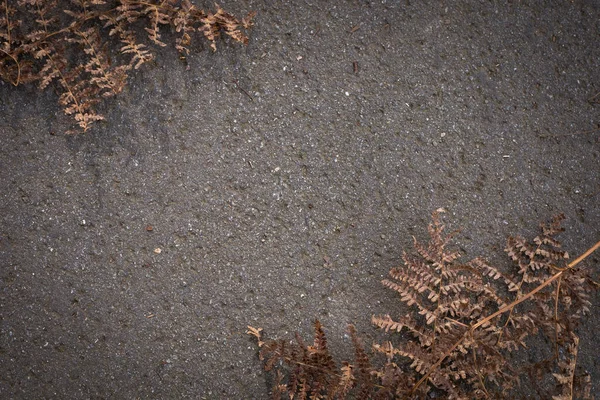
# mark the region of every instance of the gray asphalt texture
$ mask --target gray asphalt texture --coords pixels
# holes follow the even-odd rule
[[[462,229],[455,242],[467,260],[482,255],[498,265],[508,265],[502,250],[508,235],[536,236],[539,223],[562,211],[567,215],[562,245],[575,257],[599,240],[600,194],[600,93],[600,3],[596,1],[507,2],[293,1],[251,1],[219,3],[235,15],[258,11],[248,47],[220,39],[216,54],[199,41],[185,66],[171,47],[157,51],[157,61],[133,74],[124,93],[100,108],[108,120],[86,135],[65,136],[70,120],[61,113],[55,92],[0,84],[0,398],[95,399],[217,399],[268,398],[269,388],[252,340],[245,333],[246,325],[264,328],[269,337],[291,337],[296,330],[308,339],[314,317],[324,324],[332,346],[342,357],[352,353],[345,326],[353,322],[369,344],[379,334],[369,323],[371,313],[404,313],[398,298],[379,283],[389,269],[399,264],[403,250],[411,251],[412,235],[424,241],[431,211],[444,206],[448,229]],[[596,294],[591,314],[581,327],[578,364],[592,374],[595,392],[600,392],[598,346],[600,299]],[[597,269],[599,256],[594,254],[585,264]]]

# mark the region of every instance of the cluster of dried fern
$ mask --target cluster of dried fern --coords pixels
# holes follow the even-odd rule
[[[592,281],[587,272],[575,266],[600,246],[600,242],[576,260],[567,265],[568,254],[561,249],[555,235],[561,232],[562,215],[541,226],[543,232],[531,243],[520,237],[509,238],[506,250],[515,267],[514,272],[502,272],[479,257],[465,264],[458,262],[459,254],[446,248],[453,234],[446,236],[437,211],[429,227],[430,243],[423,244],[414,239],[415,254],[403,254],[404,265],[390,270],[390,279],[383,280],[384,285],[400,294],[400,300],[413,312],[395,319],[388,315],[371,317],[373,324],[385,331],[407,332],[411,340],[397,339],[394,345],[391,341],[373,345],[374,353],[383,355],[379,368],[375,367],[352,326],[348,328],[355,350],[355,363],[344,362],[338,368],[328,348],[326,337],[320,322],[316,320],[313,344],[307,346],[298,334],[294,343],[283,340],[263,340],[261,329],[249,327],[248,333],[258,340],[260,358],[265,361],[265,371],[276,370],[273,397],[279,399],[283,393],[292,398],[383,398],[426,398],[428,394],[450,399],[472,399],[511,398],[510,392],[519,384],[521,374],[527,374],[535,381],[549,376],[554,378],[553,393],[542,387],[535,388],[541,397],[559,400],[578,398],[590,399],[590,376],[576,369],[578,340],[575,330],[582,317],[589,311]],[[536,344],[551,343],[548,359],[527,367],[518,367],[511,355],[526,348],[526,340],[533,336],[541,337]]]
[[[209,41],[211,49],[216,50],[216,38],[223,32],[237,42],[247,44],[248,38],[239,28],[250,29],[254,12],[240,21],[216,5],[216,12],[207,12],[197,8],[188,0],[64,0],[0,0],[0,79],[16,85],[35,81],[42,90],[56,80],[61,93],[59,100],[66,114],[72,115],[81,129],[86,132],[93,122],[105,118],[94,110],[94,106],[103,98],[111,97],[121,92],[125,85],[128,72],[153,59],[153,54],[137,33],[144,30],[150,43],[160,46],[167,46],[161,39],[161,31],[170,27],[177,35],[175,46],[183,58],[188,54],[193,35],[198,31]]]

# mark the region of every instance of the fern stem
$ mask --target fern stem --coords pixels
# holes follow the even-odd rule
[[[570,269],[582,261],[599,248],[600,248],[600,241],[597,242],[597,243],[576,259],[567,265]]]
[[[15,81],[14,80],[13,82],[11,78],[11,83],[13,86],[18,86],[20,81],[21,71],[20,63],[19,62],[17,58],[16,58],[11,54],[1,49],[0,50],[2,52],[12,59],[16,63],[17,69],[17,77]]]
[[[554,306],[555,333],[555,356],[557,360],[559,356],[559,348],[558,350],[559,344],[558,345],[559,336],[559,327],[558,314],[559,298],[562,279],[559,278],[556,289],[556,292]]]

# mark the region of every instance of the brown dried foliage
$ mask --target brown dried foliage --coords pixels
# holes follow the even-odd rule
[[[0,0],[0,79],[15,85],[34,82],[43,90],[55,81],[60,93],[59,101],[66,114],[72,115],[82,132],[88,131],[94,122],[105,118],[93,108],[102,99],[121,93],[131,69],[137,69],[146,62],[153,60],[154,56],[139,33],[145,31],[149,42],[162,47],[168,45],[162,41],[161,33],[170,28],[178,34],[175,45],[183,60],[189,52],[189,47],[196,32],[209,41],[211,49],[216,52],[216,40],[222,32],[237,42],[248,44],[248,37],[242,32],[252,26],[253,11],[240,21],[215,3],[216,13],[199,9],[188,0],[119,0],[115,1],[95,0]]]
[[[550,375],[557,383],[549,392],[547,388],[541,397],[561,400],[577,398],[590,399],[590,376],[579,372],[576,364],[579,340],[574,331],[582,317],[589,312],[592,284],[587,271],[575,266],[600,246],[600,242],[576,260],[567,265],[568,253],[562,250],[555,236],[563,230],[560,225],[565,216],[557,216],[549,223],[541,225],[542,233],[531,242],[517,236],[508,239],[506,250],[515,272],[502,271],[479,257],[465,264],[459,262],[459,253],[447,249],[453,234],[445,235],[438,210],[433,213],[433,221],[429,226],[429,242],[424,244],[414,239],[415,254],[403,254],[403,265],[392,269],[389,278],[382,281],[383,285],[397,292],[410,313],[394,318],[389,315],[372,316],[372,324],[387,332],[406,332],[393,345],[391,341],[373,345],[374,352],[386,356],[380,367],[374,367],[353,327],[348,327],[356,352],[355,363],[343,362],[339,368],[329,352],[322,325],[316,320],[314,346],[306,346],[297,334],[296,343],[262,339],[261,330],[250,327],[248,333],[258,339],[260,359],[265,361],[265,371],[277,370],[273,397],[279,399],[283,393],[292,398],[397,398],[402,399],[425,398],[431,392],[448,399],[473,399],[510,398],[526,370],[540,378]],[[547,360],[525,368],[515,365],[513,354],[526,348],[528,339],[537,336],[547,341],[537,340],[536,347],[551,342]]]

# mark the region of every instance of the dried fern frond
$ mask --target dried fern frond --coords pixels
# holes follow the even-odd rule
[[[138,69],[142,65],[154,59],[154,55],[150,52],[144,44],[140,44],[136,42],[136,39],[132,32],[128,31],[124,31],[120,33],[122,43],[126,45],[120,48],[121,53],[131,55],[129,66],[133,66],[134,69]]]
[[[338,366],[328,348],[326,335],[320,322],[316,320],[314,324],[313,345],[306,345],[300,336],[296,334],[296,341],[291,343],[281,340],[277,341],[271,340],[262,341],[260,329],[249,327],[247,333],[257,339],[261,349],[259,353],[260,359],[265,361],[265,370],[269,371],[275,368],[278,376],[272,390],[274,398],[280,398],[284,393],[290,398],[345,398],[351,395],[357,396],[356,398],[367,399],[373,394],[376,388],[375,381],[375,371],[371,365],[370,360],[353,326],[347,327],[355,349],[355,363],[344,361]]]
[[[82,80],[88,81],[91,86],[95,86],[99,90],[94,94],[104,97],[111,97],[121,92],[126,84],[127,72],[130,68],[130,65],[113,66],[110,64],[105,45],[102,41],[99,31],[96,27],[92,27],[86,30],[75,30],[76,38],[70,39],[71,42],[78,43],[82,46],[84,53],[89,57],[87,62],[84,66],[84,70],[89,76]]]
[[[125,85],[129,72],[154,59],[154,55],[146,42],[163,47],[167,45],[160,36],[165,28],[172,27],[182,35],[174,41],[176,49],[183,54],[188,54],[192,36],[200,30],[210,42],[210,47],[216,51],[216,39],[221,31],[239,43],[248,44],[248,37],[241,30],[251,28],[254,12],[240,21],[217,5],[215,14],[198,9],[188,0],[119,0],[108,4],[103,0],[72,0],[64,3],[52,0],[0,0],[0,78],[16,86],[28,82],[36,82],[41,90],[56,82],[60,91],[59,100],[66,114],[71,115],[85,133],[94,122],[105,118],[95,111],[95,106],[101,98],[111,97],[121,92]],[[145,42],[136,34],[142,28],[148,37]]]
[[[169,10],[164,8],[162,4],[154,4],[150,3],[145,6],[142,12],[148,19],[150,23],[150,27],[146,27],[145,29],[148,33],[148,37],[153,43],[158,45],[162,47],[166,47],[168,45],[160,40],[160,25],[169,25],[174,17],[168,14]]]
[[[556,381],[558,394],[552,397],[553,400],[571,400],[575,398],[580,398],[585,400],[594,399],[591,395],[591,379],[588,373],[579,376],[576,374],[577,366],[577,361],[579,342],[579,338],[575,333],[571,332],[571,342],[564,347],[565,351],[559,358],[557,365],[558,372],[552,374]]]
[[[421,385],[431,385],[446,392],[451,397],[489,397],[490,389],[501,393],[517,384],[518,377],[505,372],[510,365],[509,353],[525,347],[527,337],[538,333],[538,327],[542,329],[549,338],[554,339],[556,350],[567,343],[566,337],[574,330],[582,315],[589,311],[589,292],[592,288],[586,284],[585,272],[565,264],[569,254],[560,249],[560,244],[554,236],[563,230],[560,224],[564,216],[556,216],[550,223],[541,225],[542,234],[535,238],[532,244],[521,238],[508,238],[507,253],[517,266],[517,276],[502,272],[480,258],[471,261],[465,266],[455,263],[455,253],[446,251],[447,237],[442,234],[444,227],[439,221],[439,213],[435,211],[429,228],[430,240],[425,246],[414,240],[418,257],[404,256],[404,268],[394,268],[390,273],[392,280],[382,280],[384,285],[400,293],[400,300],[413,309],[418,317],[416,322],[395,323],[389,316],[373,318],[374,324],[383,329],[401,331],[405,329],[420,341],[420,349],[411,342],[402,348],[395,349],[393,353],[412,361],[410,367],[422,375],[411,392],[415,392]],[[556,276],[568,270],[568,275]],[[437,289],[431,286],[431,282],[436,282]],[[448,389],[454,385],[460,389]],[[434,353],[434,359],[427,357]]]
[[[181,33],[181,36],[176,39],[176,48],[182,56],[188,55],[190,51],[188,46],[190,46],[193,33],[196,31],[195,22],[201,19],[202,10],[197,10],[195,6],[188,0],[183,0],[181,4],[181,8],[177,9],[173,19],[173,24],[177,33]]]
[[[343,362],[341,368],[337,368],[329,352],[324,332],[319,322],[315,323],[314,345],[306,346],[298,335],[295,344],[269,340],[262,342],[259,330],[247,332],[259,340],[260,357],[265,359],[265,370],[277,368],[278,380],[272,392],[283,394],[281,380],[288,376],[286,387],[288,396],[342,398],[358,394],[356,398],[385,398],[418,399],[433,391],[437,396],[449,399],[474,399],[511,398],[511,391],[519,385],[522,373],[514,364],[512,354],[527,347],[527,339],[538,334],[552,344],[547,361],[533,366],[537,374],[551,374],[557,382],[554,399],[590,398],[590,375],[576,373],[579,338],[574,332],[582,317],[589,312],[591,283],[586,271],[576,266],[600,246],[600,242],[567,265],[568,256],[555,236],[562,231],[562,215],[541,226],[542,233],[530,242],[520,237],[508,238],[506,251],[514,266],[514,270],[492,266],[482,258],[476,258],[465,264],[459,263],[459,254],[448,247],[453,234],[445,234],[438,209],[432,216],[427,244],[414,239],[415,254],[403,253],[403,265],[390,270],[390,277],[382,281],[383,285],[397,292],[401,301],[412,313],[393,318],[389,315],[372,316],[372,324],[386,332],[404,333],[416,340],[402,340],[400,344],[392,345],[391,341],[373,345],[373,350],[386,358],[383,366],[375,367],[362,346],[353,327],[349,328],[355,350],[355,364]],[[287,374],[279,375],[278,361],[289,366]]]
[[[458,386],[458,382],[468,380],[475,381],[481,374],[482,365],[474,359],[484,360],[483,353],[487,346],[495,345],[499,342],[498,331],[490,326],[465,340],[460,340],[470,326],[482,313],[481,304],[503,304],[498,295],[484,284],[482,273],[476,270],[482,261],[466,265],[456,264],[459,254],[446,248],[454,234],[444,235],[444,227],[440,219],[440,211],[435,211],[432,216],[432,222],[428,228],[430,239],[425,245],[414,239],[415,255],[403,254],[404,265],[390,270],[390,279],[383,279],[383,285],[400,293],[400,301],[414,310],[413,317],[408,316],[402,317],[401,322],[396,322],[389,316],[371,318],[373,323],[386,331],[392,329],[398,332],[405,330],[415,337],[419,342],[409,342],[401,348],[394,349],[394,354],[410,361],[409,367],[422,376],[428,374],[427,380],[435,387],[456,398],[466,396]],[[495,379],[503,379],[500,373],[504,362],[496,362],[493,370],[487,371],[487,375],[493,375]],[[438,362],[440,354],[448,354],[442,362]],[[486,272],[490,274],[493,270],[489,267]],[[485,366],[493,365],[488,361]]]

